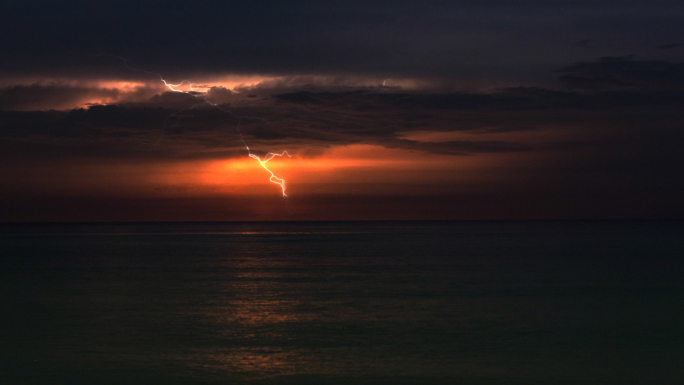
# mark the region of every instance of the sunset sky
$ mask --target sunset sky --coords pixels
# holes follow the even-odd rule
[[[65,221],[386,220],[423,219],[666,219],[684,218],[684,4],[680,1],[394,1],[292,2],[249,1],[114,2],[5,2],[0,7],[0,195],[0,222]],[[267,167],[285,181],[287,199],[257,160],[250,158],[239,133],[255,156],[286,150],[292,156],[269,160]],[[173,92],[161,79],[174,83],[190,81]]]

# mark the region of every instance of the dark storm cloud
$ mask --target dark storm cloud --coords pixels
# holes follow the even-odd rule
[[[147,99],[155,93],[156,89],[143,86],[139,86],[132,90],[123,90],[115,88],[105,88],[94,85],[73,85],[56,82],[44,82],[27,85],[16,85],[0,87],[0,111],[22,111],[56,109],[70,109],[76,106],[90,104],[94,101],[98,102],[113,103],[120,101],[135,101]]]
[[[0,112],[0,135],[7,140],[64,148],[61,156],[177,158],[215,158],[244,155],[237,129],[239,120],[242,132],[255,151],[267,152],[287,148],[301,155],[314,154],[330,145],[369,144],[438,154],[463,155],[490,153],[565,150],[601,146],[614,149],[620,146],[641,146],[639,151],[655,151],[662,141],[670,143],[681,136],[682,116],[681,104],[684,100],[684,63],[633,60],[628,58],[603,58],[566,67],[560,80],[571,88],[580,88],[581,92],[524,87],[510,88],[487,94],[461,93],[433,94],[384,92],[380,89],[339,92],[296,92],[256,98],[217,87],[210,90],[205,97],[220,103],[225,112],[189,94],[169,92],[158,94],[142,102],[129,102],[69,111],[16,112]],[[561,132],[569,127],[578,129],[582,138],[566,138],[547,143],[522,143],[517,140],[493,138],[489,135],[522,132]],[[423,131],[476,133],[479,138],[433,142],[410,140],[401,136],[405,133]],[[601,132],[612,137],[599,140],[594,136]],[[640,145],[633,137],[644,139]],[[260,93],[258,88],[249,91]]]
[[[462,155],[477,153],[519,151],[529,150],[528,146],[500,141],[452,141],[436,143],[426,143],[396,138],[401,131],[439,128],[445,115],[426,115],[419,99],[407,112],[396,114],[393,103],[378,103],[376,94],[358,94],[353,98],[345,97],[347,105],[336,105],[335,101],[344,95],[330,94],[312,96],[323,99],[319,108],[303,108],[293,103],[277,101],[265,106],[221,106],[230,109],[230,114],[206,104],[198,104],[196,99],[175,93],[166,93],[154,97],[145,103],[128,103],[120,105],[97,106],[69,111],[0,112],[0,134],[3,138],[65,147],[64,156],[131,157],[133,148],[140,152],[139,156],[165,158],[192,157],[201,158],[224,157],[227,153],[212,151],[216,149],[235,151],[242,148],[236,126],[240,119],[241,130],[252,146],[265,151],[280,146],[308,152],[307,147],[327,147],[335,145],[366,144],[443,154]],[[108,147],[107,151],[100,150],[94,154],[88,150],[91,146]],[[84,152],[74,151],[75,147],[83,147]],[[171,105],[159,105],[162,99]],[[235,156],[245,155],[236,151]]]
[[[124,56],[138,66],[166,74],[180,74],[188,72],[295,73],[362,73],[382,76],[431,77],[443,79],[490,78],[537,78],[552,65],[587,59],[598,54],[574,46],[576,41],[589,40],[606,49],[605,55],[625,54],[666,41],[675,41],[684,34],[684,5],[679,1],[555,1],[541,0],[519,1],[325,1],[287,1],[154,1],[144,2],[40,1],[4,2],[0,9],[0,51],[5,59],[0,66],[1,73],[64,73],[81,76],[96,76],[106,71],[124,76],[136,76],[121,70],[119,60],[91,55],[105,53]]]
[[[93,87],[84,87],[55,84],[34,84],[32,85],[17,85],[0,88],[0,110],[34,110],[43,109],[47,107],[57,109],[67,108],[77,105],[90,98],[107,99],[116,99],[120,93],[117,89],[104,89]]]

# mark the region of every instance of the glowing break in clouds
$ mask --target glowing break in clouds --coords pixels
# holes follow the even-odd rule
[[[249,157],[255,159],[270,175],[269,181],[281,187],[283,197],[287,197],[285,184],[285,180],[276,176],[267,166],[266,163],[275,157],[287,156],[292,157],[286,150],[280,153],[273,153],[269,152],[263,159],[257,155],[251,152],[250,148],[247,144],[240,129],[240,126],[243,119],[255,119],[267,122],[262,118],[246,116],[238,116],[201,96],[202,92],[195,90],[195,88],[201,88],[205,89],[210,87],[184,80],[177,84],[172,84],[166,81],[161,74],[148,71],[132,67],[128,65],[128,60],[122,57],[111,55],[106,55],[121,59],[125,67],[131,70],[158,76],[159,78],[169,90],[189,95],[202,102],[188,108],[187,110],[191,109],[199,105],[208,104],[237,119],[238,120],[237,129],[240,139],[248,153]],[[184,91],[178,88],[185,84],[188,85],[190,91]]]

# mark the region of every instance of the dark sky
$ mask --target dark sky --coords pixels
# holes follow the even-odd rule
[[[683,218],[684,115],[684,3],[673,1],[629,1],[259,2],[31,2],[0,5],[0,135],[1,221],[403,219],[536,219]],[[288,151],[293,158],[274,159],[269,169],[287,181],[289,198],[283,199],[264,168],[247,155],[246,145],[263,159],[268,152]],[[164,88],[161,77],[170,82],[193,81],[194,87]]]
[[[227,72],[281,74],[377,74],[383,76],[426,77],[457,81],[471,77],[534,81],[551,77],[551,72],[576,61],[587,61],[598,57],[635,55],[645,58],[682,58],[676,45],[682,43],[684,4],[679,1],[501,1],[400,1],[382,2],[365,0],[332,2],[310,1],[269,2],[265,1],[176,1],[142,2],[136,1],[70,2],[36,1],[5,2],[0,19],[0,31],[4,37],[0,45],[4,58],[2,68],[3,73],[99,74],[85,55],[101,53],[116,54],[162,73]]]

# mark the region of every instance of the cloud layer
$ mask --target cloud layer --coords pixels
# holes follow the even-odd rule
[[[612,200],[620,207],[633,206],[632,215],[660,217],[684,214],[684,207],[673,198],[684,193],[684,184],[680,176],[684,162],[680,144],[684,142],[684,113],[681,108],[684,97],[684,64],[677,62],[635,60],[627,56],[573,64],[560,70],[556,88],[524,87],[506,88],[487,93],[461,92],[438,93],[421,89],[403,90],[397,87],[321,85],[307,86],[270,83],[231,90],[218,86],[196,95],[171,92],[153,93],[156,89],[146,86],[126,93],[106,88],[53,85],[10,86],[0,90],[3,110],[0,114],[0,151],[7,183],[2,195],[24,194],[16,182],[19,175],[35,174],[30,165],[55,165],[124,162],[149,163],[238,160],[247,157],[239,132],[256,155],[286,149],[300,159],[324,159],[331,149],[362,145],[396,152],[395,161],[411,161],[420,155],[439,157],[440,170],[457,169],[464,159],[476,159],[481,175],[463,168],[463,177],[445,171],[434,172],[428,190],[442,191],[445,197],[469,190],[478,198],[459,198],[483,203],[483,196],[545,197],[550,216],[571,212],[570,207],[594,207],[600,218],[606,211],[596,207]],[[116,99],[116,103],[69,110],[24,111],[35,105],[47,106],[84,100],[93,96]],[[353,177],[368,183],[358,194],[368,194],[377,176]],[[551,211],[553,197],[563,197],[565,210]],[[418,183],[419,175],[406,171],[404,184]],[[499,165],[486,172],[488,163]],[[200,97],[220,106],[202,103]],[[655,202],[667,202],[664,208]]]

